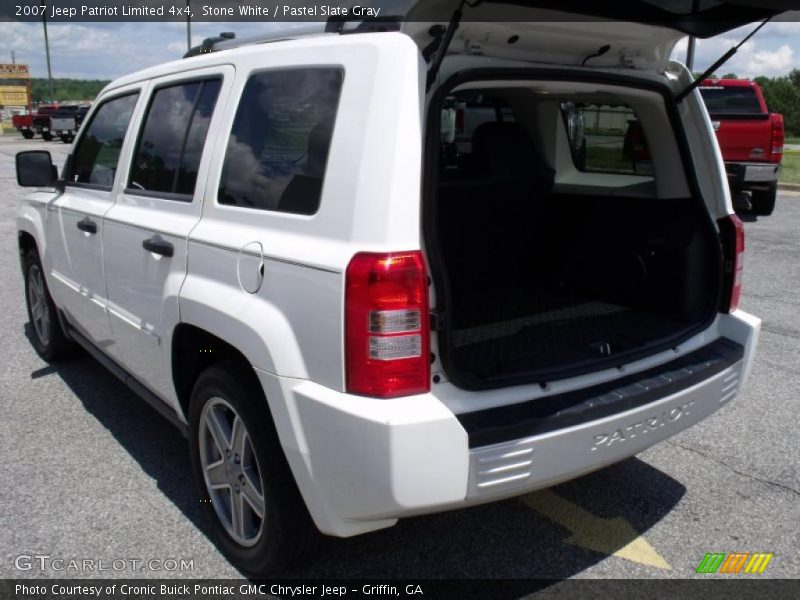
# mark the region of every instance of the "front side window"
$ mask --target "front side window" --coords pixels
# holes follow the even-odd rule
[[[157,89],[153,95],[134,155],[128,187],[132,193],[138,191],[172,193],[193,196],[201,156],[213,111],[221,84],[219,79],[185,83]]]
[[[121,151],[132,114],[138,98],[138,92],[105,101],[94,114],[85,134],[81,138],[73,154],[70,168],[65,177],[67,182],[85,184],[112,189]]]
[[[219,204],[308,215],[316,213],[319,207],[322,187],[343,78],[341,68],[307,68],[264,72],[252,75],[245,86],[235,118],[224,162],[218,197]]]

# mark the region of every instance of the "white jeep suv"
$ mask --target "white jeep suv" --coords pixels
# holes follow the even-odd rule
[[[700,18],[655,24],[542,17],[533,1],[506,6],[517,17],[491,23],[491,2],[442,20],[425,12],[443,2],[417,5],[397,32],[337,23],[315,33],[295,31],[247,43],[212,40],[192,56],[118,79],[99,94],[58,179],[47,152],[20,153],[17,159],[19,184],[43,188],[22,200],[16,222],[35,348],[46,361],[64,356],[75,344],[82,346],[189,436],[194,474],[224,549],[239,567],[256,574],[274,572],[308,554],[318,533],[348,537],[391,526],[400,518],[512,497],[588,473],[632,455],[696,423],[730,402],[743,385],[753,361],[760,321],[738,309],[743,251],[743,226],[733,214],[723,164],[707,112],[686,68],[668,58],[684,31],[710,36],[767,10],[733,6],[726,22]],[[647,22],[653,4],[639,0],[637,14]]]

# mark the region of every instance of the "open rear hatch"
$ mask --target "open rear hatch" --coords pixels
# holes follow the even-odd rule
[[[679,345],[710,326],[722,306],[724,275],[719,235],[697,185],[672,88],[605,73],[499,67],[462,72],[434,90],[429,109],[424,218],[426,247],[435,286],[439,357],[450,380],[466,389],[484,389],[561,379],[624,364]],[[605,6],[576,18],[547,9],[553,2],[482,3],[475,8],[445,0],[417,3],[404,26],[415,37],[432,65],[441,52],[577,66],[596,56],[599,65],[620,66],[620,57],[630,58],[629,68],[664,70],[675,43],[686,33],[714,35],[756,19],[769,18],[787,3],[700,3],[706,10],[666,20],[666,11],[647,1],[624,2],[624,13]],[[445,6],[464,9],[447,27],[436,16],[446,17]],[[565,11],[578,4],[567,1],[557,3]],[[636,21],[622,26],[609,18]]]
[[[664,71],[677,41],[686,34],[706,39],[750,23],[773,18],[786,11],[800,10],[800,0],[630,0],[611,2],[580,0],[479,0],[468,3],[463,0],[426,0],[412,3],[405,13],[402,30],[414,39],[434,65],[437,53],[470,54],[578,66],[602,48],[611,47],[592,59],[592,66],[620,66]]]

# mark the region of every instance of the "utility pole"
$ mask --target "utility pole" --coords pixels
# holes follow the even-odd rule
[[[15,55],[15,51],[13,50],[12,49],[11,54],[12,64],[16,65]]]
[[[191,50],[192,45],[191,42],[191,20],[190,11],[191,13],[190,4],[190,0],[186,0],[186,5],[187,11],[186,15],[187,29],[187,51]]]
[[[42,18],[44,30],[44,34],[46,49],[46,54],[48,78],[48,89],[49,101],[53,101],[52,77],[51,66],[49,42],[46,20],[46,11],[42,10]],[[45,9],[44,0],[40,0],[40,6]]]
[[[688,39],[687,56],[686,65],[690,72],[693,72],[695,55],[696,38],[693,34]],[[699,12],[699,0],[693,0],[692,7],[692,13],[695,15]]]
[[[687,54],[686,65],[690,72],[693,72],[694,66],[695,50],[696,40],[695,36],[690,36],[688,43]]]

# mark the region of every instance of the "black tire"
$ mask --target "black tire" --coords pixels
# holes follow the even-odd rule
[[[251,369],[235,361],[225,361],[203,371],[195,383],[191,399],[189,419],[192,468],[202,502],[207,508],[221,549],[236,566],[253,575],[266,576],[278,573],[291,566],[297,566],[310,559],[317,547],[320,535],[307,510],[282,449],[262,388]],[[224,499],[239,499],[239,486],[235,495],[231,485],[217,492],[215,505],[206,482],[201,451],[219,456],[212,461],[205,460],[210,466],[224,461],[232,470],[248,468],[252,476],[252,456],[249,467],[245,467],[244,455],[233,465],[233,454],[228,460],[213,441],[205,420],[213,409],[232,431],[236,414],[244,423],[260,481],[264,505],[259,534],[251,536],[250,544],[239,543],[228,530],[234,520],[231,515],[227,526],[222,519],[229,517],[232,507]],[[241,482],[243,493],[246,482],[243,472],[230,482]],[[256,518],[248,520],[251,526]]]
[[[34,136],[34,132],[28,130],[24,130],[20,133],[22,133],[23,138],[28,140],[33,138]]]
[[[41,358],[49,362],[55,361],[74,355],[75,345],[65,335],[58,317],[57,310],[48,289],[40,259],[36,249],[31,249],[25,254],[24,261],[25,295],[27,309],[31,327],[31,341],[34,348]]]
[[[65,135],[61,135],[63,136],[60,136],[63,143],[67,144],[71,143],[73,138],[71,136]]]
[[[752,191],[752,213],[762,216],[770,216],[774,211],[777,195],[777,184],[774,184],[767,190]]]
[[[48,132],[42,132],[42,138],[46,141],[50,141],[54,138],[53,137],[52,133]]]

